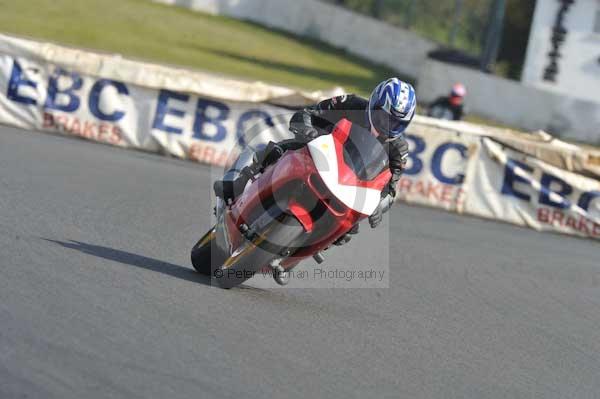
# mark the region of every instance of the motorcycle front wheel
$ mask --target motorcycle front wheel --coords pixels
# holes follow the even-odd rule
[[[215,239],[215,229],[213,228],[203,236],[191,250],[191,262],[196,271],[204,275],[210,276],[213,274],[213,270],[218,269],[227,258],[227,256],[216,246]]]
[[[289,254],[283,254],[286,248],[295,244],[301,239],[304,234],[304,230],[301,224],[292,216],[283,215],[283,217],[274,222],[255,235],[252,239],[248,241],[232,255],[225,258],[220,266],[215,269],[213,274],[219,286],[223,288],[231,288],[239,285],[252,277],[261,270],[269,265],[275,259],[289,256]]]

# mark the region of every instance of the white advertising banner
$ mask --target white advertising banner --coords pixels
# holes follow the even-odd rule
[[[120,81],[83,75],[49,64],[42,64],[25,59],[0,54],[0,122],[32,130],[42,130],[76,136],[113,145],[163,153],[182,158],[222,166],[228,163],[228,158],[249,141],[249,135],[260,135],[261,141],[288,139],[287,123],[292,112],[288,109],[260,103],[227,101],[179,92],[146,88]]]
[[[399,182],[397,189],[398,198],[408,202],[431,206],[462,213],[468,196],[468,186],[467,177],[472,174],[470,170],[474,165],[473,161],[476,154],[479,138],[450,131],[439,131],[433,132],[421,129],[417,123],[411,126],[407,136],[410,152],[406,170]]]
[[[112,61],[135,68],[125,60],[105,56],[98,74],[86,72],[93,69],[84,52],[77,50],[78,58],[66,53],[68,62],[60,62],[62,51],[47,52],[33,42],[6,38],[0,34],[0,123],[32,130],[40,130],[79,137],[112,145],[155,152],[218,166],[229,165],[242,147],[290,138],[288,123],[293,111],[256,100],[247,84],[245,92],[235,96],[232,82],[220,89],[222,82],[202,85],[203,90],[213,86],[211,94],[181,88],[173,82],[185,82],[187,78],[167,79],[167,88],[143,85],[146,64],[136,63],[137,79],[119,79]],[[600,157],[599,153],[547,139],[544,135],[525,136],[472,125],[435,122],[416,117],[407,134],[410,150],[407,168],[397,187],[399,200],[541,229],[592,238],[600,238],[600,181],[597,174]],[[294,93],[289,89],[278,88],[277,93]],[[267,92],[262,92],[258,98],[268,99]],[[82,59],[82,68],[77,67],[77,59]],[[151,66],[148,75],[157,72]]]
[[[541,231],[553,231],[599,239],[600,235],[600,181],[564,170],[548,164],[541,160],[507,148],[490,138],[482,138],[476,162],[477,172],[473,174],[469,187],[469,199],[465,209],[466,213],[531,227]]]

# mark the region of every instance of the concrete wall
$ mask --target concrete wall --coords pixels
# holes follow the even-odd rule
[[[469,112],[526,130],[544,130],[556,136],[600,145],[600,104],[589,101],[577,99],[535,88],[522,85],[517,82],[428,59],[422,68],[417,89],[420,102],[425,103],[432,101],[437,96],[446,94],[453,83],[462,81],[468,88],[467,107]]]
[[[559,70],[555,82],[543,81],[544,71],[551,61],[549,54],[552,50],[551,37],[561,3],[557,1],[539,0],[536,7],[522,80],[525,84],[579,98],[600,103],[600,31],[600,26],[595,25],[600,22],[600,0],[577,0],[568,8],[568,12],[564,15],[563,25],[567,32],[566,40],[559,50],[561,57],[556,60]]]
[[[390,67],[402,74],[418,80],[418,96],[420,102],[428,102],[440,95],[446,94],[452,84],[459,81],[465,83],[469,89],[468,110],[475,114],[526,130],[543,130],[561,137],[600,145],[600,105],[594,102],[557,94],[551,91],[525,86],[517,82],[500,78],[473,70],[442,63],[427,58],[428,52],[436,48],[435,44],[412,33],[338,7],[314,0],[153,0],[162,3],[176,5],[216,15],[223,15],[252,21],[267,26],[314,38]],[[539,0],[538,3],[556,11],[552,5],[559,2],[555,0]],[[529,54],[547,51],[534,46],[529,48]],[[585,2],[600,3],[600,0],[577,0],[576,4]],[[538,11],[535,24],[541,24]],[[547,26],[547,15],[541,19]],[[585,84],[578,92],[586,91]],[[549,45],[549,37],[542,40]]]
[[[223,15],[255,22],[270,27],[313,38],[346,50],[351,53],[368,59],[391,68],[401,74],[412,78],[416,78],[422,65],[430,51],[436,48],[435,44],[409,31],[397,28],[368,17],[325,3],[314,0],[154,0],[161,3],[176,5],[216,15]]]

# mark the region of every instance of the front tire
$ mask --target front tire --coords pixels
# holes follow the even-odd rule
[[[197,272],[204,275],[211,276],[214,269],[220,267],[222,263],[226,258],[217,247],[215,241],[215,229],[213,228],[202,237],[192,249],[191,254],[191,261],[193,266]]]
[[[220,287],[228,289],[240,285],[268,265],[275,259],[285,256],[280,252],[286,245],[291,246],[304,234],[304,229],[298,220],[290,216],[284,215],[283,217],[275,221],[260,232],[250,241],[246,242],[245,247],[237,255],[226,257],[220,266],[214,271],[214,275]],[[278,237],[273,241],[279,243],[279,246],[274,246],[268,241],[274,237]],[[284,273],[282,281],[285,285],[285,277],[290,277]]]

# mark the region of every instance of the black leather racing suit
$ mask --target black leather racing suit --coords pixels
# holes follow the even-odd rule
[[[453,120],[457,121],[462,120],[465,114],[465,109],[463,104],[453,105],[450,100],[450,97],[440,97],[430,104],[428,111],[428,116],[440,119],[444,119]]]

